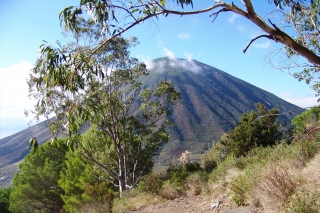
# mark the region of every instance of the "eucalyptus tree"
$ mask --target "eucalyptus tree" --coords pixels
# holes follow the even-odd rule
[[[145,65],[130,57],[128,48],[137,44],[136,38],[125,39],[120,37],[114,39],[94,52],[93,48],[104,43],[104,32],[101,36],[101,27],[92,21],[85,21],[78,18],[78,30],[72,34],[74,39],[66,47],[58,43],[58,48],[43,43],[40,49],[41,54],[33,70],[29,80],[30,95],[39,101],[34,110],[35,117],[56,115],[57,120],[49,123],[49,129],[53,135],[52,142],[54,144],[59,133],[64,132],[68,137],[68,143],[80,150],[87,158],[109,174],[113,184],[116,180],[121,195],[123,191],[136,185],[141,175],[150,170],[152,166],[152,157],[157,154],[162,144],[168,141],[168,135],[164,127],[168,124],[167,116],[171,111],[171,106],[179,102],[180,96],[169,82],[161,82],[154,91],[148,87],[143,89],[138,77],[149,74]],[[86,140],[81,134],[85,126],[95,128],[94,136]],[[107,158],[107,154],[111,150],[115,151],[112,159]],[[36,144],[36,140],[32,139],[32,143]],[[99,155],[92,150],[98,150]]]
[[[271,16],[264,14],[257,14],[254,6],[255,2],[248,0],[242,0],[243,5],[236,5],[233,1],[225,2],[221,0],[215,0],[210,7],[197,10],[186,11],[184,7],[190,5],[197,4],[197,1],[189,0],[178,0],[174,1],[158,0],[141,0],[137,1],[117,0],[80,0],[78,5],[65,8],[60,14],[60,19],[64,26],[74,31],[78,31],[79,28],[76,22],[76,17],[85,17],[84,13],[86,12],[98,23],[102,26],[104,31],[108,33],[108,38],[102,43],[98,45],[88,54],[84,58],[88,59],[111,40],[121,35],[135,26],[141,23],[161,16],[176,15],[180,16],[201,14],[202,13],[210,13],[209,17],[214,21],[219,14],[229,12],[234,13],[248,20],[261,30],[261,34],[252,39],[244,49],[245,53],[252,43],[261,38],[265,38],[273,41],[282,44],[289,63],[282,62],[280,69],[285,68],[289,69],[298,66],[301,70],[292,74],[300,80],[304,80],[308,83],[312,82],[314,90],[319,94],[319,82],[318,75],[320,67],[319,28],[320,14],[319,16],[320,0],[314,0],[309,1],[299,0],[269,0],[259,1],[259,3],[272,4],[276,6],[272,12],[280,13],[280,17],[283,17],[283,22],[273,21]],[[301,56],[306,59],[305,62],[299,62],[295,56]],[[182,10],[172,10],[175,4],[181,5]],[[82,57],[75,60],[81,64]],[[270,59],[275,59],[274,55],[270,54]],[[286,67],[282,66],[286,63]],[[268,17],[264,19],[263,16]],[[276,51],[275,54],[280,51]]]

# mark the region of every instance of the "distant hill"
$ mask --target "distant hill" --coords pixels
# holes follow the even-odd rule
[[[49,132],[46,125],[48,121],[43,121],[33,126],[28,129],[23,130],[10,136],[0,139],[0,186],[6,186],[10,185],[10,181],[18,168],[18,164],[29,152],[29,141],[32,135],[37,138],[39,143],[41,144],[48,140],[52,137]]]
[[[154,60],[148,65],[151,67],[149,75],[141,77],[142,88],[155,88],[158,83],[162,80],[171,81],[177,91],[182,94],[182,102],[172,109],[171,119],[176,125],[168,129],[171,136],[170,140],[164,147],[156,161],[157,165],[167,165],[170,161],[178,156],[187,149],[194,154],[194,157],[199,159],[201,154],[212,146],[212,141],[218,141],[223,132],[226,132],[234,127],[243,113],[248,112],[255,109],[254,104],[260,102],[266,105],[269,109],[279,105],[280,112],[286,112],[299,110],[300,108],[283,100],[272,94],[255,86],[241,80],[213,67],[194,60],[159,58]],[[28,146],[31,135],[37,137],[40,144],[51,138],[46,126],[46,121],[33,125],[32,127],[0,140],[0,186],[2,185],[2,181],[11,179],[12,175],[6,172],[13,169],[11,167],[24,158],[29,151]],[[280,120],[290,122],[294,115],[290,115],[280,116]]]

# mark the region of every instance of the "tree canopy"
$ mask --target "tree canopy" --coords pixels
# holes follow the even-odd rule
[[[236,156],[245,156],[248,151],[253,148],[259,146],[265,147],[275,145],[282,137],[282,133],[280,129],[280,123],[276,121],[277,117],[278,109],[277,107],[267,110],[266,106],[258,102],[255,106],[256,106],[257,111],[252,111],[248,113],[243,114],[238,123],[234,129],[229,131],[229,133],[224,135],[221,142],[227,148],[228,152],[232,153]]]
[[[58,182],[64,193],[61,196],[64,202],[64,209],[68,212],[79,212],[84,211],[87,206],[91,211],[95,210],[98,212],[110,212],[112,206],[112,202],[114,194],[112,189],[116,189],[110,184],[110,179],[108,175],[105,171],[98,169],[96,165],[92,162],[87,160],[81,153],[79,150],[76,150],[67,152],[64,166],[62,168]]]
[[[68,149],[64,142],[58,139],[57,143],[61,145],[60,148],[53,146],[48,142],[41,146],[39,148],[37,152],[28,154],[20,165],[19,167],[21,171],[14,176],[10,197],[10,205],[9,210],[14,213],[18,213],[23,212],[27,213],[42,212],[59,212],[62,210],[64,203],[60,195],[64,192],[58,184],[60,174],[65,158],[65,154]]]
[[[60,19],[64,26],[76,32],[80,29],[76,22],[77,18],[86,16],[85,12],[94,18],[95,22],[101,25],[103,31],[107,34],[102,43],[98,45],[89,53],[83,58],[78,58],[76,63],[81,64],[82,59],[87,59],[98,52],[102,47],[115,38],[142,22],[163,16],[174,15],[182,16],[189,15],[194,15],[204,13],[210,13],[209,17],[214,21],[222,13],[231,12],[235,13],[248,20],[264,32],[250,41],[243,51],[244,53],[254,41],[263,37],[282,44],[286,52],[288,64],[286,68],[300,67],[300,71],[293,73],[294,77],[313,84],[313,89],[318,93],[319,84],[318,77],[320,64],[319,27],[319,14],[320,2],[317,0],[310,1],[294,0],[275,0],[263,1],[267,4],[268,3],[275,5],[275,11],[281,15],[284,21],[281,23],[275,23],[270,17],[266,20],[255,11],[254,4],[251,0],[244,0],[242,5],[237,5],[233,2],[227,3],[223,1],[214,1],[213,6],[199,10],[194,10],[186,11],[184,7],[198,3],[191,0],[184,0],[168,1],[164,0],[138,1],[115,1],[93,0],[81,0],[79,5],[65,8],[60,14]],[[307,60],[307,63],[300,63],[295,60],[296,56],[301,56]],[[172,4],[177,4],[181,6],[183,10],[171,10]]]
[[[176,104],[180,98],[180,94],[176,92],[170,82],[160,82],[155,90],[148,89],[142,90],[138,77],[149,74],[145,65],[130,57],[128,48],[137,44],[136,38],[125,39],[120,37],[114,39],[105,45],[89,58],[85,58],[92,50],[94,46],[104,41],[100,35],[101,27],[92,21],[93,20],[78,20],[78,32],[72,34],[73,42],[63,46],[59,43],[57,48],[52,46],[42,45],[41,49],[42,53],[33,70],[29,80],[30,95],[39,101],[34,112],[36,117],[56,115],[57,121],[49,123],[50,131],[53,135],[52,142],[54,144],[59,133],[64,132],[68,137],[68,142],[81,151],[87,159],[98,165],[100,169],[105,170],[117,183],[120,193],[125,190],[136,185],[142,175],[149,171],[152,167],[152,157],[157,154],[162,144],[168,141],[168,135],[164,127],[170,123],[166,117],[170,114],[172,105]],[[92,137],[81,135],[85,126],[93,127]],[[113,159],[107,158],[111,151]],[[80,57],[84,60],[78,64]],[[91,138],[86,140],[85,136]]]

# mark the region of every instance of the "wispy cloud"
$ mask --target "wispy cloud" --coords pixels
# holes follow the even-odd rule
[[[193,54],[191,53],[183,52],[184,57],[185,56],[188,61],[192,61],[193,59],[192,60]]]
[[[319,105],[319,103],[317,101],[318,98],[314,96],[304,96],[300,94],[295,94],[288,92],[283,92],[279,94],[279,97],[291,103],[301,107],[303,108],[310,107],[317,105]]]
[[[176,59],[174,54],[173,51],[170,50],[163,45],[162,41],[159,41],[158,43],[158,47],[160,48],[162,52],[165,56],[171,58],[169,59],[174,60]]]
[[[154,64],[150,56],[148,55],[145,57],[141,55],[139,55],[138,58],[139,58],[144,62],[142,63],[146,64],[146,68],[148,69],[152,69],[154,66]]]
[[[165,47],[163,49],[165,53],[165,55],[171,59],[171,60],[175,60],[175,56],[173,52]]]
[[[187,33],[179,33],[177,37],[180,39],[185,40],[189,40],[191,37],[191,35]]]
[[[267,42],[259,43],[255,43],[252,45],[256,48],[261,49],[266,49],[270,47],[271,46],[271,42],[269,41],[265,41]]]
[[[232,13],[232,15],[227,18],[228,22],[231,24],[233,24],[236,19],[240,17],[238,14],[234,13]]]
[[[249,28],[247,25],[239,24],[237,24],[237,30],[241,32],[242,33],[247,33]]]

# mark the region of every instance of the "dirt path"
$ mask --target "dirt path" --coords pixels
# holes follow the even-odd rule
[[[217,212],[221,213],[225,212],[226,213],[247,213],[251,212],[250,207],[238,208],[232,205],[228,202],[226,198],[217,202],[217,200],[213,200],[213,198],[206,196],[193,196],[191,197],[185,197],[179,198],[172,200],[168,200],[157,204],[144,207],[136,211],[132,211],[129,213],[210,213]]]

